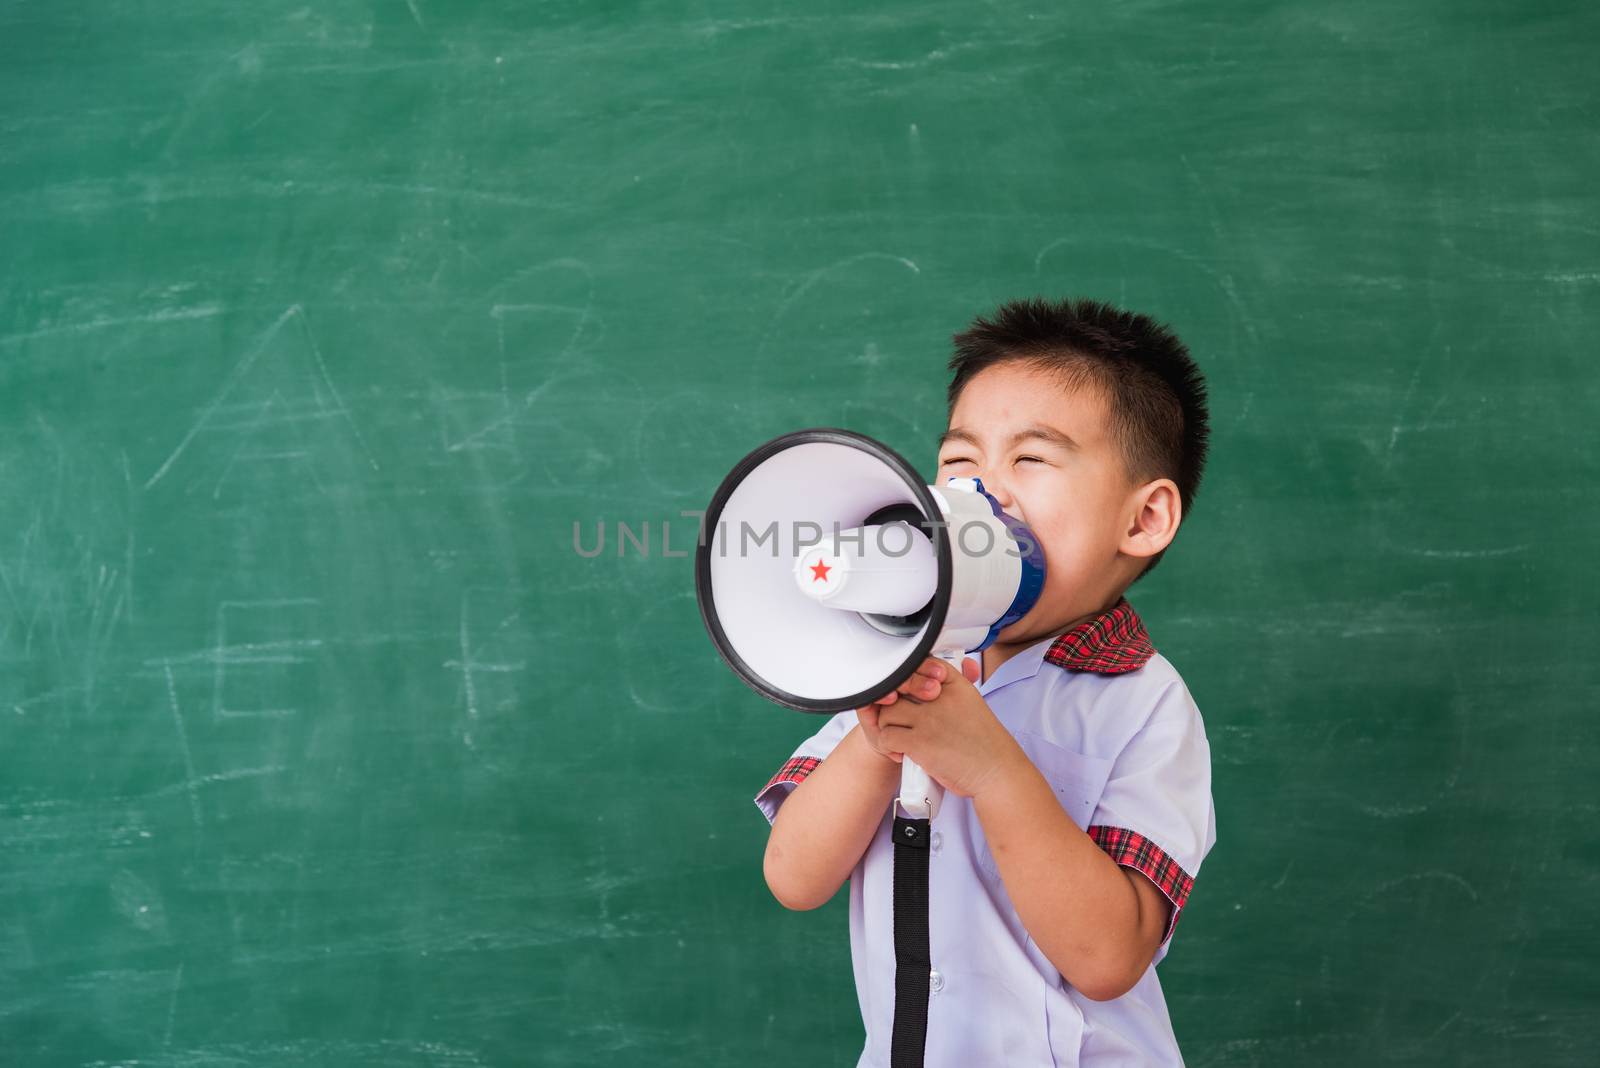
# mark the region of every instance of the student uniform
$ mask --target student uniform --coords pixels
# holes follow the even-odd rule
[[[1108,611],[1017,653],[976,688],[1054,790],[1066,811],[1115,861],[1148,877],[1172,903],[1172,917],[1155,959],[1131,991],[1108,1002],[1093,1002],[1068,985],[1020,924],[970,799],[948,791],[930,827],[928,886],[930,971],[925,1068],[1144,1065],[1182,1065],[1154,964],[1163,959],[1200,864],[1215,842],[1209,751],[1199,710],[1174,667],[1154,649],[1137,614],[1124,597]],[[895,1001],[892,827],[897,806],[890,802],[871,844],[850,876],[850,929],[853,972],[867,1040],[856,1068],[889,1068]],[[771,824],[781,804],[859,720],[854,709],[836,714],[798,748],[753,800]]]

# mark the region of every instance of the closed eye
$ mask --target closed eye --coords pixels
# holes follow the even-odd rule
[[[949,465],[964,462],[971,462],[967,457],[953,457],[941,461],[941,466]],[[1030,461],[1041,463],[1045,462],[1042,458],[1031,456],[1022,456],[1017,458],[1017,462]]]

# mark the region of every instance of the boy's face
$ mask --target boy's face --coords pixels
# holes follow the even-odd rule
[[[1143,569],[1146,559],[1125,554],[1144,551],[1145,542],[1129,535],[1138,531],[1140,512],[1150,486],[1139,487],[1129,479],[1108,425],[1109,408],[1102,390],[1097,385],[1069,390],[1055,377],[1019,361],[1006,361],[988,367],[973,377],[960,393],[939,451],[936,485],[951,477],[978,477],[1006,512],[1024,521],[1044,548],[1047,572],[1044,590],[1032,611],[997,635],[997,641],[1008,643],[1036,640],[1099,610]]]

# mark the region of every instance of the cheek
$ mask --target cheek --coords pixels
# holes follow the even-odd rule
[[[1075,585],[1080,579],[1080,573],[1088,567],[1099,533],[1090,527],[1086,517],[1073,513],[1057,511],[1042,515],[1028,524],[1034,536],[1044,547],[1047,572],[1047,586],[1052,588]]]
[[[1030,515],[1028,526],[1034,537],[1044,549],[1047,567],[1052,573],[1066,564],[1067,560],[1076,554],[1075,524],[1066,516],[1054,513],[1047,513],[1036,517]]]
[[[1108,509],[1092,480],[1060,477],[1018,488],[1017,494],[1026,523],[1045,550],[1048,584],[1053,587],[1060,583],[1073,584],[1080,580],[1081,573],[1092,569],[1107,535]]]

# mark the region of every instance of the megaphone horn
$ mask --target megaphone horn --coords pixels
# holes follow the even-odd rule
[[[896,451],[868,436],[837,428],[809,428],[775,438],[746,455],[718,487],[706,512],[696,555],[696,593],[703,620],[717,652],[744,682],[766,699],[800,711],[829,714],[865,706],[898,689],[930,654],[943,657],[958,669],[964,653],[980,651],[1034,606],[1045,581],[1043,551],[1022,522],[1006,514],[977,479],[949,478],[943,487],[928,485]],[[944,791],[909,759],[903,761],[901,805],[910,815],[932,819]]]

